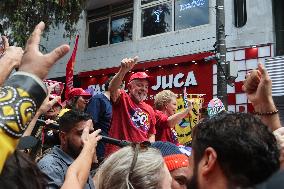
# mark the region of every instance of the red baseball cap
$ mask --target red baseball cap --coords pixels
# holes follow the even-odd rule
[[[69,99],[74,97],[76,96],[80,96],[91,97],[92,95],[81,88],[73,88],[73,90],[72,88],[68,94],[68,97]]]
[[[147,79],[151,85],[153,82],[153,77],[149,76],[147,73],[143,72],[136,72],[138,73],[134,73],[131,75],[128,83],[130,83],[132,80],[137,79]]]

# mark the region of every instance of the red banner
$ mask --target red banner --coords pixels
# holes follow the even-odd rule
[[[79,36],[78,34],[76,37],[76,39],[73,51],[71,56],[66,66],[66,86],[65,97],[67,100],[67,95],[69,92],[73,87],[73,75],[75,62],[77,49]]]

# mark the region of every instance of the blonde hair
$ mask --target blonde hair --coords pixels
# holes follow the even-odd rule
[[[156,109],[159,110],[163,110],[167,104],[169,104],[173,98],[176,99],[177,97],[177,95],[171,91],[169,90],[164,90],[155,95],[154,100],[154,104]]]
[[[133,171],[131,175],[129,175],[131,163],[133,162],[134,151],[132,147],[125,147],[110,155],[105,161],[99,168],[95,176],[95,183],[96,189],[129,189],[133,188],[138,189],[156,189],[160,187],[160,182],[164,176],[164,161],[162,156],[160,152],[153,148],[149,148],[146,150],[140,150],[138,154],[137,161],[134,167]]]

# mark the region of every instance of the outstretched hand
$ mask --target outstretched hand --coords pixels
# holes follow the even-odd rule
[[[47,76],[48,72],[55,63],[55,62],[61,58],[66,54],[67,54],[70,48],[68,45],[62,45],[58,47],[51,52],[45,55],[40,52],[39,49],[40,38],[45,26],[44,22],[40,22],[35,28],[33,32],[29,38],[26,45],[24,53],[19,70],[37,75],[40,79],[44,79]]]

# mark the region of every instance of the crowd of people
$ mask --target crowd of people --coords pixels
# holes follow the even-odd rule
[[[81,88],[73,88],[69,93],[65,102],[62,102],[60,96],[54,96],[51,92],[56,85],[46,87],[43,82],[52,66],[69,51],[69,45],[61,45],[48,54],[42,54],[39,50],[40,39],[44,28],[44,23],[40,22],[28,40],[24,51],[19,47],[9,46],[7,37],[2,37],[4,44],[4,53],[0,60],[0,109],[0,188],[63,188],[130,189],[204,189],[208,188],[225,189],[249,188],[262,189],[284,188],[284,130],[281,125],[277,109],[272,98],[272,82],[263,65],[259,64],[257,69],[248,73],[244,82],[243,89],[254,108],[256,114],[229,112],[225,110],[213,116],[204,118],[193,128],[191,149],[190,153],[185,153],[178,141],[174,126],[188,115],[192,108],[192,103],[184,110],[177,113],[177,96],[169,90],[160,91],[155,97],[154,108],[145,102],[149,88],[152,84],[152,78],[144,72],[137,72],[132,74],[127,83],[128,92],[121,88],[122,83],[127,73],[131,71],[137,63],[138,57],[122,59],[119,72],[107,82],[105,93],[92,96]],[[11,74],[15,67],[17,71]],[[122,146],[120,141],[126,141]]]

